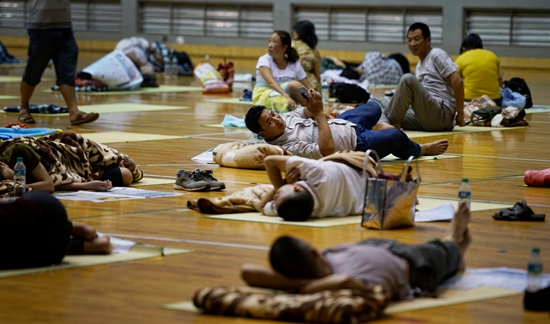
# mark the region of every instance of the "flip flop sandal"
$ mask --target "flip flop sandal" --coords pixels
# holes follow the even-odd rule
[[[74,126],[92,122],[98,119],[99,118],[99,114],[94,112],[89,112],[91,113],[86,113],[79,115],[78,119],[70,123]]]
[[[517,203],[511,208],[504,209],[499,212],[494,214],[493,217],[496,220],[519,221],[545,221],[545,214],[534,214],[531,208],[527,204],[525,199],[521,203]]]
[[[31,116],[26,116],[28,117],[21,118],[21,116],[18,117],[18,122],[24,123],[27,124],[34,124],[36,123],[35,119]]]

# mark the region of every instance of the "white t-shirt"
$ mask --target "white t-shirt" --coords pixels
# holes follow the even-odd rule
[[[301,180],[295,183],[302,186],[312,194],[314,199],[314,208],[311,216],[317,218],[332,216],[340,216],[357,215],[362,213],[364,203],[365,181],[360,172],[342,163],[330,161],[319,161],[295,156],[288,159],[286,165],[286,170],[290,171],[291,168],[296,167],[300,172],[301,176]]]
[[[256,67],[256,83],[261,86],[265,86],[266,82],[259,71],[259,67],[265,66],[269,67],[273,76],[277,83],[282,83],[294,80],[298,80],[299,81],[305,79],[307,76],[301,65],[299,61],[292,63],[288,63],[286,68],[283,70],[279,69],[273,59],[269,54],[265,54],[259,58]]]
[[[458,70],[457,66],[446,52],[438,48],[432,48],[424,60],[419,62],[416,67],[416,76],[430,95],[439,101],[442,101],[444,106],[449,108],[456,109],[456,102],[452,85],[447,77]]]

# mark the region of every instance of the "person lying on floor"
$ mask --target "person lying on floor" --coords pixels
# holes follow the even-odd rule
[[[472,240],[469,229],[470,213],[465,202],[460,202],[449,228],[441,240],[434,240],[418,245],[409,245],[390,240],[371,238],[356,244],[345,244],[319,251],[309,244],[295,237],[281,236],[273,244],[269,253],[270,268],[261,265],[243,264],[240,275],[249,286],[296,291],[300,293],[313,293],[325,290],[342,289],[364,289],[375,284],[381,284],[389,298],[396,300],[409,299],[424,292],[434,291],[439,284],[459,271],[465,271],[464,255]]]
[[[13,180],[14,176],[13,169],[18,157],[22,157],[26,168],[26,180],[27,188],[31,190],[41,190],[53,193],[54,191],[91,190],[105,191],[117,186],[127,186],[143,177],[143,173],[131,157],[112,148],[93,141],[75,133],[59,133],[39,138],[29,137],[22,137],[11,139],[0,144],[0,180]],[[0,193],[10,192],[13,182],[3,181],[0,187]]]
[[[64,206],[51,194],[44,191],[32,191],[17,199],[8,200],[4,199],[0,205],[0,253],[2,257],[0,261],[0,270],[49,266],[60,263],[66,254],[107,254],[111,252],[112,247],[108,236],[98,237],[97,232],[89,225],[69,221]]]
[[[324,113],[321,94],[313,90],[309,90],[306,107],[297,109],[291,112],[283,114],[278,114],[262,106],[257,105],[250,108],[245,117],[245,122],[248,129],[264,138],[268,144],[278,145],[295,155],[316,159],[344,150],[357,151],[375,150],[381,158],[391,154],[406,160],[409,156],[438,155],[444,153],[448,147],[447,139],[439,140],[425,144],[418,144],[410,140],[405,133],[386,124],[378,123],[383,111],[379,104],[372,101],[341,114],[338,118],[328,120]]]
[[[317,218],[332,216],[340,217],[361,214],[363,209],[365,188],[365,181],[362,170],[354,168],[343,163],[327,160],[323,161],[294,156],[267,156],[264,160],[264,165],[270,181],[273,186],[273,190],[264,195],[255,208],[267,215],[278,215],[288,221],[307,221],[310,217]],[[284,180],[282,173],[287,174]]]

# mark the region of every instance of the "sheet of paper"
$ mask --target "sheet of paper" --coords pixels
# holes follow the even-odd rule
[[[167,197],[187,195],[183,193],[169,192],[164,192],[148,190],[139,189],[127,187],[115,187],[108,192],[118,195],[122,195],[129,196],[137,198],[148,198]]]
[[[190,159],[196,162],[203,163],[214,163],[213,160],[213,152],[215,148],[212,148]]]
[[[441,205],[427,210],[421,211],[415,211],[414,222],[427,222],[444,221],[448,221],[452,220],[455,211],[452,203],[445,203]]]
[[[467,269],[464,275],[452,277],[441,285],[440,288],[468,290],[481,286],[487,286],[496,287],[519,291],[524,291],[527,287],[527,270],[515,269],[504,267],[499,268],[491,268]],[[550,286],[550,274],[543,274],[543,280],[542,287]]]
[[[82,201],[97,202],[101,202],[116,201],[136,199],[143,199],[146,197],[139,197],[124,195],[116,194],[109,192],[76,191],[78,192],[63,193],[59,194],[54,194],[55,197],[62,200]]]

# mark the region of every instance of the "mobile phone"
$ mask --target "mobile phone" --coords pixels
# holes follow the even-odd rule
[[[307,99],[309,99],[309,93],[308,89],[304,86],[299,87],[298,89],[302,95],[303,96]]]

